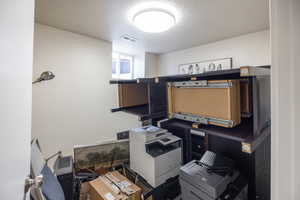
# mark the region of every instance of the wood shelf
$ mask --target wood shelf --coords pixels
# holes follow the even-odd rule
[[[252,136],[248,137],[245,141],[242,142],[242,152],[248,153],[250,154],[254,152],[260,145],[262,143],[271,135],[271,126],[269,125],[260,132],[262,133],[257,136]]]
[[[245,67],[237,68],[233,69],[216,71],[201,73],[202,74],[182,75],[161,76],[150,78],[142,78],[126,80],[110,80],[110,84],[115,84],[136,83],[157,83],[162,81],[169,82],[179,81],[200,80],[211,80],[232,79],[241,79],[247,77],[259,76],[270,75],[270,65],[265,65],[267,66]]]
[[[176,124],[177,127],[180,127],[185,129],[189,129],[197,132],[204,133],[207,135],[217,136],[218,137],[234,141],[240,142],[241,144],[241,151],[245,153],[251,154],[251,153],[255,152],[256,148],[269,136],[271,132],[270,129],[270,124],[263,129],[261,133],[257,136],[252,136],[253,130],[253,122],[252,118],[243,118],[241,124],[233,128],[226,128],[218,126],[210,125],[202,125],[198,128],[194,128],[194,123],[182,120],[176,119],[170,119],[166,121],[162,122],[163,123],[168,123],[168,126],[173,126]]]
[[[185,120],[173,119],[169,119],[167,123],[171,126],[173,125],[171,124],[176,124],[176,126],[196,131],[203,132],[208,135],[212,135],[227,139],[236,141],[241,142],[245,142],[250,139],[249,138],[251,135],[253,130],[252,127],[252,119],[248,119],[244,118],[246,119],[242,119],[242,123],[239,125],[233,128],[226,128],[218,126],[210,125],[202,125],[201,123],[201,127],[197,128],[193,128],[193,122],[183,121]]]
[[[114,79],[109,81],[110,84],[129,84],[133,83],[131,84],[145,83],[154,82],[154,78],[140,78],[136,79]]]
[[[143,104],[145,105],[140,105],[128,107],[124,107],[112,109],[111,108],[111,112],[117,112],[122,111],[126,113],[132,114],[138,116],[140,121],[146,120],[152,118],[157,118],[166,117],[167,115],[167,113],[165,112],[159,112],[152,114],[149,113],[149,105],[147,104]]]
[[[250,119],[246,118],[243,118],[241,124],[233,128],[227,128],[218,126],[210,125],[203,125],[201,124],[199,128],[192,128],[192,130],[205,132],[206,134],[211,135],[212,135],[228,139],[240,142],[244,142],[245,141],[252,135],[253,131],[253,121],[250,117]]]
[[[257,76],[270,75],[270,66],[259,66],[255,67],[244,67],[233,69],[216,71],[201,73],[202,74],[182,75],[162,76],[161,76],[155,78],[155,82],[165,81],[168,82],[185,81],[194,80],[192,81],[199,80],[207,80],[238,79],[244,79],[242,78]]]
[[[149,114],[148,108],[148,104],[144,105],[130,107],[126,109],[122,110],[123,111],[127,113],[134,114],[140,117],[145,116]]]

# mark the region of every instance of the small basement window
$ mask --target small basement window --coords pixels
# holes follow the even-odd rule
[[[112,78],[115,79],[133,79],[133,67],[134,57],[130,55],[128,55],[121,53],[113,52],[112,57]]]

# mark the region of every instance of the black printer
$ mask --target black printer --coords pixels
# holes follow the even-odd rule
[[[194,160],[181,167],[180,172],[180,182],[182,194],[182,200],[215,200],[223,194],[229,184],[233,182],[239,175],[239,171],[235,169],[235,163],[230,159],[214,153],[210,151],[206,151],[200,160]]]

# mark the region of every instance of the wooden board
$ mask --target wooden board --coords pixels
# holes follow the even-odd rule
[[[122,107],[128,107],[132,106],[148,104],[148,95],[147,84],[143,84],[139,83],[141,84],[119,84],[118,86],[119,102],[119,106]]]
[[[251,88],[250,83],[249,81],[243,81],[243,79],[240,83],[241,95],[241,112],[247,116],[251,116],[252,110],[252,92]]]
[[[210,117],[225,120],[231,120],[234,122],[234,126],[239,124],[241,120],[240,99],[240,85],[239,80],[219,80],[217,81],[209,81],[209,83],[220,82],[232,82],[233,86],[230,88],[179,88],[173,87],[169,88],[168,92],[169,100],[169,112],[174,113],[189,114],[201,116],[206,117]],[[216,125],[225,126],[220,124],[213,124]]]

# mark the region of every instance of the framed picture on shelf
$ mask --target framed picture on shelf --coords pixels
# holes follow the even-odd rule
[[[198,62],[183,64],[179,65],[178,73],[181,74],[199,74],[212,71],[216,71],[223,70],[232,69],[232,58],[221,58],[223,59],[218,59],[202,61]]]

